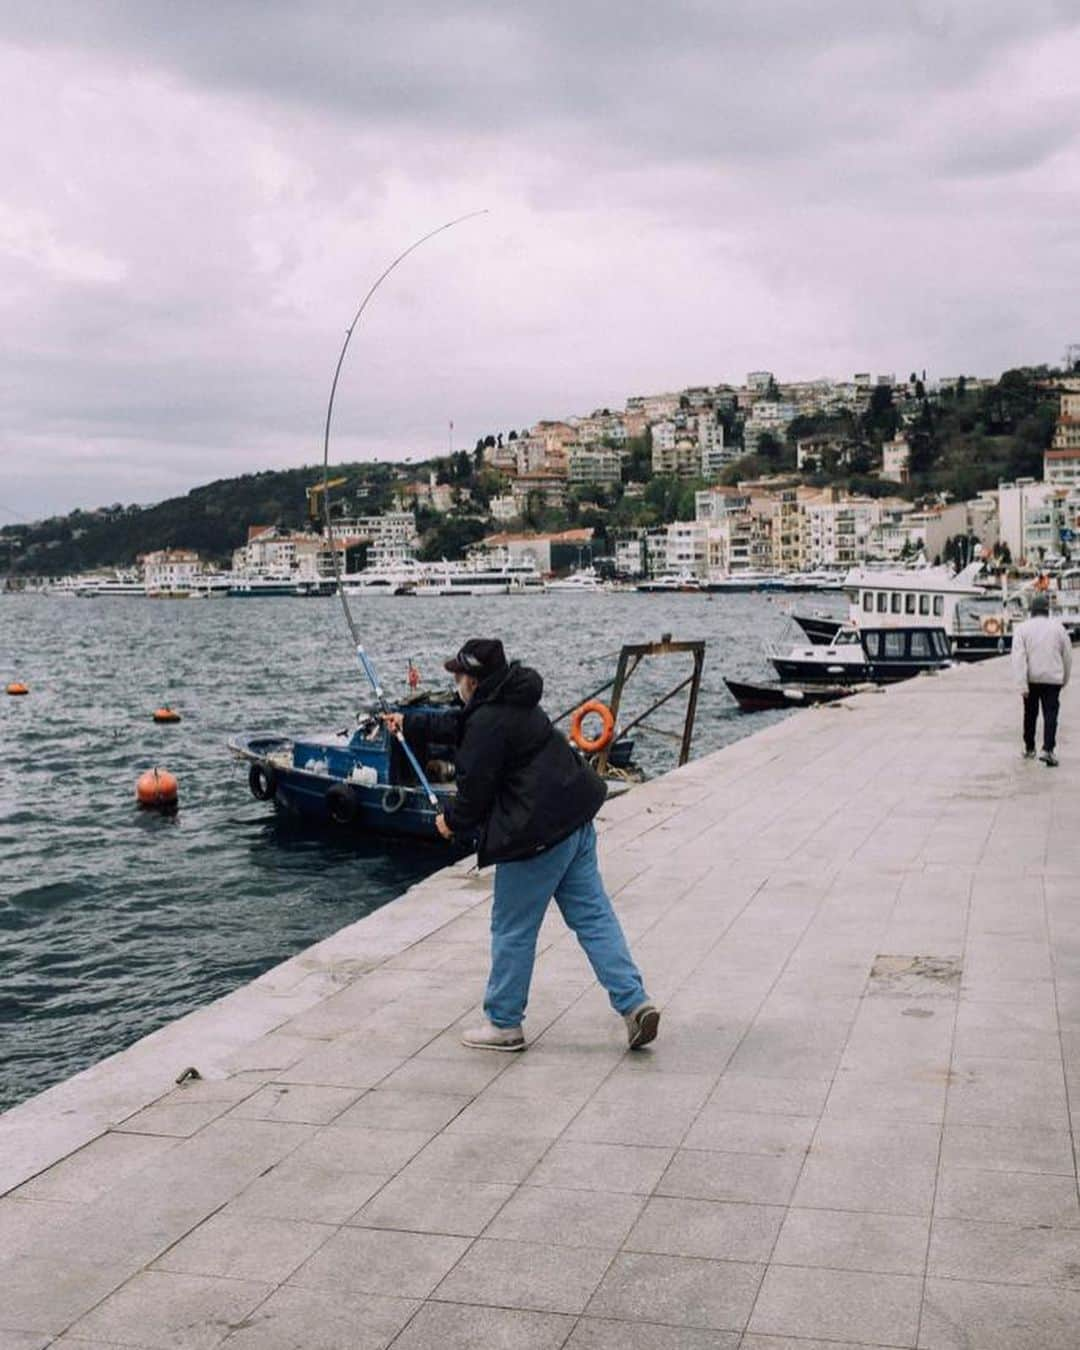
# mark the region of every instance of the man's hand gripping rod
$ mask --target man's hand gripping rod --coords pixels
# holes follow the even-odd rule
[[[426,794],[430,804],[437,812],[439,809],[438,798],[426,776],[415,754],[406,739],[403,730],[392,733],[400,745],[422,788]],[[359,662],[371,685],[377,701],[383,714],[390,711],[385,695],[372,664],[362,645],[357,644],[356,651]]]

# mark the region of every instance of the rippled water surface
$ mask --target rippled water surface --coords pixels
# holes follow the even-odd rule
[[[29,683],[30,696],[0,701],[0,1109],[44,1088],[236,986],[388,901],[445,860],[439,849],[299,834],[277,827],[270,807],[249,797],[245,768],[229,759],[224,742],[235,731],[254,727],[295,731],[349,726],[365,695],[336,598],[187,601],[0,596],[0,676]],[[611,676],[619,644],[672,635],[709,640],[694,754],[718,748],[783,714],[739,715],[721,676],[766,677],[762,643],[795,636],[788,619],[793,597],[638,594],[464,599],[362,598],[351,603],[387,689],[402,688],[407,659],[414,658],[427,683],[441,682],[440,661],[468,636],[501,636],[511,654],[539,667],[546,680],[545,707],[554,715]],[[135,810],[134,780],[157,763],[179,776],[182,807],[170,820]],[[675,681],[680,658],[667,658],[644,669],[623,706],[632,711]],[[641,736],[638,756],[654,773],[672,763],[676,743],[662,736]],[[180,725],[155,726],[150,713],[165,701],[182,712]],[[801,607],[838,609],[834,597],[799,597]],[[657,722],[677,730],[680,714],[673,706]]]

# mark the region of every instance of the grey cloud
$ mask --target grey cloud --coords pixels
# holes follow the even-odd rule
[[[651,386],[725,378],[762,364],[793,375],[915,365],[986,370],[1056,355],[1071,319],[1067,296],[1046,294],[1045,271],[1064,276],[1076,265],[1074,128],[1080,97],[1065,85],[1048,94],[1046,67],[1078,57],[1077,5],[986,0],[921,0],[886,6],[846,0],[767,0],[639,5],[603,0],[509,6],[489,0],[457,4],[177,3],[7,4],[0,11],[0,70],[13,112],[0,132],[0,284],[11,319],[0,331],[0,501],[37,510],[173,489],[202,475],[314,459],[325,390],[342,330],[364,285],[409,238],[473,205],[491,205],[494,214],[417,254],[383,291],[345,375],[339,421],[341,454],[442,450],[450,416],[462,443],[489,429],[613,401]]]

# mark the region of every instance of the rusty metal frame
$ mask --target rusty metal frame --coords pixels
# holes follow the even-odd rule
[[[663,634],[660,641],[625,645],[621,648],[614,677],[555,718],[558,723],[583,703],[611,689],[610,707],[616,723],[616,738],[641,725],[658,709],[669,702],[685,689],[689,688],[680,743],[678,766],[684,765],[689,759],[703,670],[706,644],[704,640],[673,640],[670,634]],[[648,658],[674,654],[690,654],[692,658],[691,672],[629,722],[622,726],[618,724],[619,711],[626,686],[643,661]],[[597,756],[596,769],[602,776],[608,769],[608,746]],[[654,731],[658,728],[644,728]]]

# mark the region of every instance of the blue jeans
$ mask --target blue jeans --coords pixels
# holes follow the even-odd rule
[[[616,1011],[623,1015],[646,1000],[645,990],[600,875],[596,853],[596,831],[591,822],[579,828],[566,839],[532,858],[496,864],[491,924],[492,964],[484,1001],[485,1015],[497,1027],[518,1027],[524,1018],[533,969],[538,933],[550,900],[554,898],[567,925],[573,930]]]

